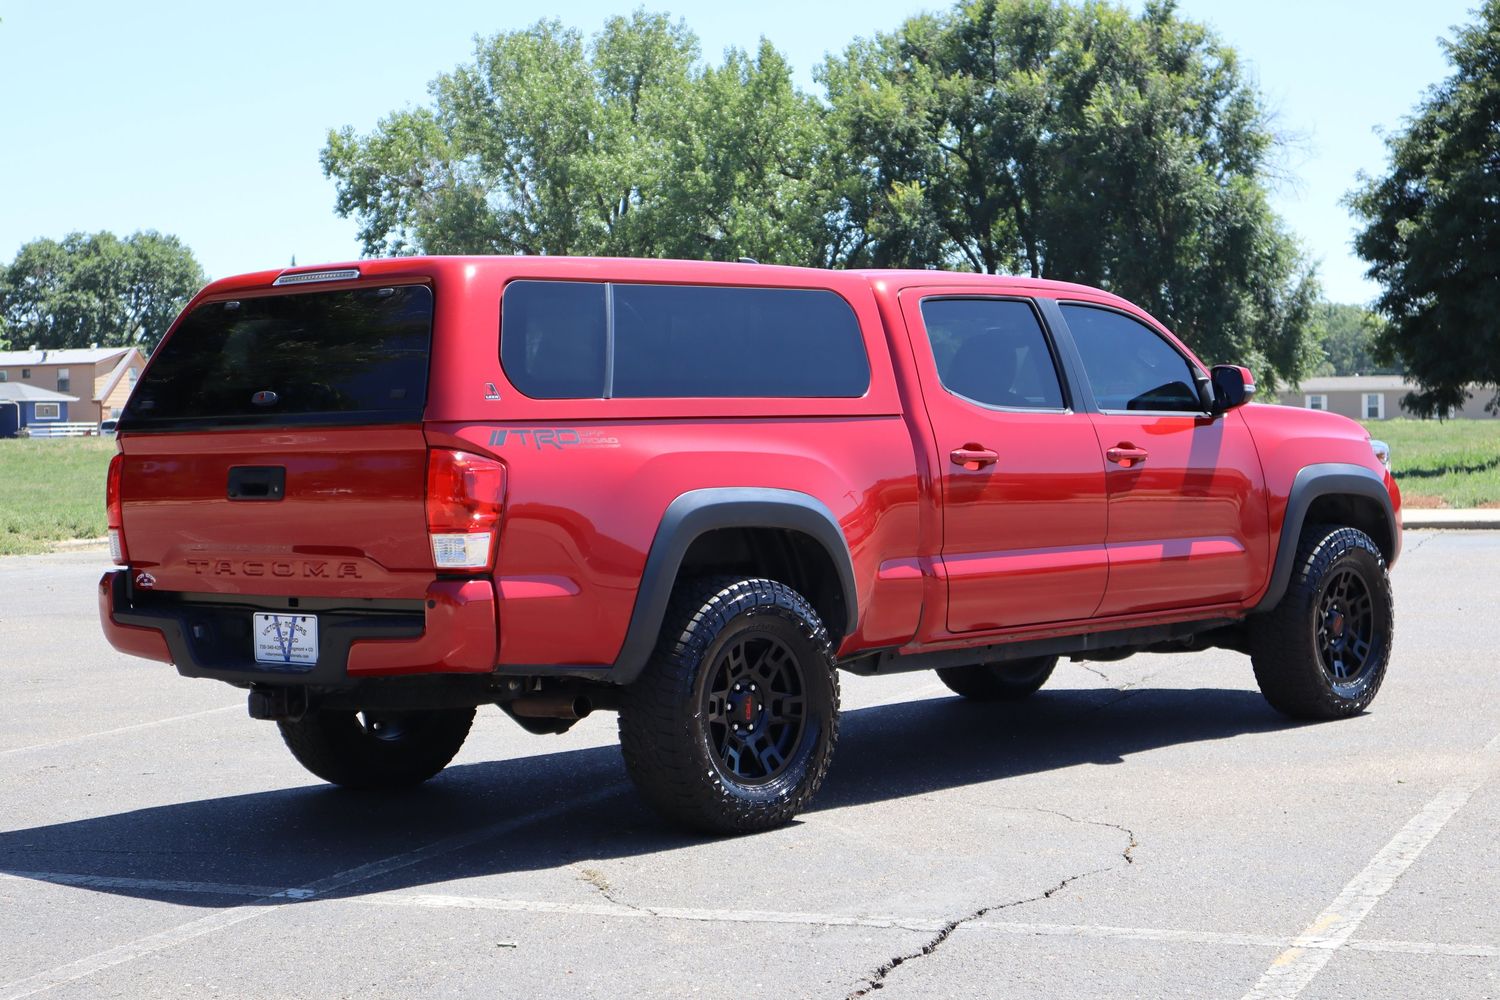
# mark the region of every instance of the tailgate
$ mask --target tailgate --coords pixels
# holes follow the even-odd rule
[[[132,569],[149,571],[156,590],[315,597],[422,598],[434,576],[425,520],[425,443],[420,427],[342,428],[272,433],[242,430],[124,437],[121,481],[124,535]],[[276,481],[285,484],[273,492],[256,484]]]

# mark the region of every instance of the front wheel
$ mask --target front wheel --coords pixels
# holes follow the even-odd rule
[[[419,784],[441,772],[463,746],[476,710],[469,708],[388,713],[341,711],[312,711],[296,721],[278,721],[282,737],[295,758],[311,773],[331,783],[357,789],[393,789]]]
[[[1382,684],[1390,654],[1394,626],[1393,603],[1388,573],[1381,551],[1365,533],[1349,527],[1311,526],[1303,531],[1295,559],[1293,578],[1276,608],[1251,620],[1250,634],[1253,669],[1262,694],[1275,709],[1295,718],[1330,719],[1354,715],[1368,707]]]
[[[723,579],[685,584],[675,592],[657,649],[642,676],[623,693],[619,722],[622,751],[629,774],[645,798],[669,820],[712,833],[743,833],[769,829],[787,822],[811,800],[825,776],[837,737],[838,685],[829,636],[818,615],[803,597],[785,585],[768,579]]]

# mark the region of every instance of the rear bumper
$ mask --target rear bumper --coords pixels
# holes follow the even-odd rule
[[[137,590],[130,585],[129,570],[106,572],[99,582],[100,620],[106,639],[116,649],[127,654],[175,664],[182,676],[215,678],[236,684],[344,686],[367,678],[445,673],[484,674],[494,671],[497,648],[497,608],[493,584],[486,580],[434,580],[424,601],[390,602],[303,600],[297,610],[319,616],[319,662],[292,670],[255,662],[249,632],[251,616],[256,611],[288,611],[288,598],[241,597],[198,601],[191,596]]]

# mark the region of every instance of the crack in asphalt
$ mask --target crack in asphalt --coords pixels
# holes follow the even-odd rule
[[[1086,664],[1086,663],[1074,660],[1074,665],[1101,678],[1104,682],[1113,686],[1115,682],[1106,674],[1102,671]]]
[[[1048,899],[1072,883],[1081,879],[1116,869],[1116,864],[1065,877],[1057,884],[1038,895],[1019,900],[982,907],[964,916],[945,923],[933,937],[916,951],[895,956],[883,963],[864,979],[864,984],[847,995],[846,1000],[856,1000],[884,987],[884,981],[894,970],[905,964],[931,955],[936,952],[959,927],[992,913]],[[1079,818],[1060,811],[1043,807],[1022,807],[1027,811],[1050,814],[1076,824],[1110,828],[1124,833],[1129,841],[1120,854],[1126,864],[1134,865],[1133,851],[1141,845],[1133,830],[1123,825],[1104,821]]]
[[[652,908],[634,904],[618,897],[604,873],[598,869],[584,868],[579,872],[578,879],[588,884],[608,902],[614,905],[633,911],[647,914],[654,917],[659,916],[658,912]]]
[[[1040,894],[1023,899],[982,907],[962,917],[945,923],[931,939],[918,950],[893,957],[880,965],[864,980],[864,984],[847,995],[846,1000],[857,1000],[885,987],[884,980],[896,969],[909,962],[929,956],[936,952],[959,927],[995,912],[1025,905],[1047,899],[1076,881],[1112,869],[1107,867],[1068,876],[1055,885]]]
[[[1079,818],[1060,811],[1043,807],[1025,807],[1028,811],[1039,812],[1056,816],[1076,824],[1098,826],[1117,830],[1125,834],[1128,839],[1128,844],[1122,852],[1121,856],[1127,864],[1134,864],[1133,852],[1140,844],[1133,830],[1125,826],[1111,822]]]

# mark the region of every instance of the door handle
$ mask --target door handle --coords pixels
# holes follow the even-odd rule
[[[999,458],[998,453],[975,444],[969,444],[949,452],[951,461],[972,471],[997,462]]]
[[[1108,460],[1129,468],[1145,462],[1149,453],[1144,449],[1135,447],[1126,442],[1108,449],[1105,454]]]

